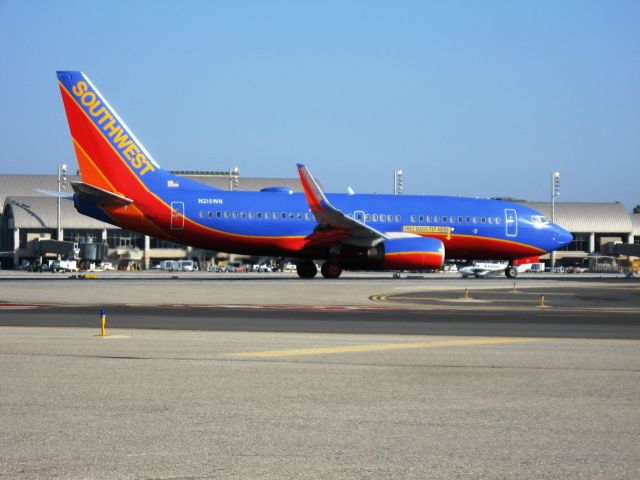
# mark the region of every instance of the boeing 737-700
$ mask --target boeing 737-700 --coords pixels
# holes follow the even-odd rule
[[[281,256],[298,259],[298,273],[301,278],[313,278],[317,273],[316,260],[324,260],[321,269],[323,277],[338,278],[343,270],[423,270],[440,268],[446,258],[509,261],[504,273],[509,277],[517,276],[517,264],[536,262],[541,254],[563,247],[572,240],[571,233],[550,222],[539,212],[520,204],[496,200],[447,196],[346,194],[326,194],[304,164],[297,166],[304,193],[294,193],[285,188],[267,188],[259,192],[225,191],[181,177],[161,168],[84,73],[75,71],[58,71],[57,75],[82,181],[72,184],[74,205],[80,213],[132,231],[206,249],[240,254]]]

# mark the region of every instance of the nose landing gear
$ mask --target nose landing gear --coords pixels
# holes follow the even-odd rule
[[[511,265],[505,268],[505,274],[507,278],[511,278],[512,279],[517,277],[518,275],[518,271],[517,267]]]

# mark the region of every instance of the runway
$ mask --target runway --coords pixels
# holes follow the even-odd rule
[[[499,336],[564,338],[640,339],[640,311],[566,311],[533,307],[515,312],[509,310],[415,309],[386,303],[379,306],[361,307],[336,306],[332,307],[268,306],[130,306],[114,305],[106,308],[108,328],[259,332],[416,335]],[[0,325],[11,326],[84,327],[96,329],[100,327],[99,306],[40,305],[26,304],[0,304]]]

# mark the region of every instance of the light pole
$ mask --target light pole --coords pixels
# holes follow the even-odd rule
[[[397,195],[402,193],[403,185],[403,171],[400,169],[396,169],[398,170],[394,170],[394,195]]]
[[[555,224],[555,198],[560,195],[560,172],[557,171],[552,173],[551,178],[551,222]],[[555,261],[556,263],[555,251],[550,252],[551,262],[551,272],[554,273],[555,271]]]
[[[238,186],[239,167],[236,166],[229,170],[229,189],[230,191],[235,190],[237,190]]]
[[[67,169],[67,164],[58,164],[58,186],[57,209],[57,234],[56,239],[59,241],[64,240],[62,239],[61,216],[61,193],[62,189],[66,184],[67,179],[66,175]],[[59,253],[57,257],[61,261],[61,256]]]

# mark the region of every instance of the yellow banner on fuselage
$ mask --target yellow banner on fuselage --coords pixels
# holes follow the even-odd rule
[[[415,226],[403,226],[403,232],[410,233],[434,233],[450,235],[451,231],[452,231],[451,227],[439,226]]]
[[[444,226],[435,226],[413,225],[403,226],[403,232],[407,233],[418,234],[433,234],[446,235],[446,239],[449,240],[451,237],[452,227]]]

